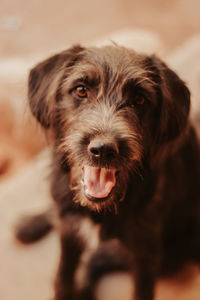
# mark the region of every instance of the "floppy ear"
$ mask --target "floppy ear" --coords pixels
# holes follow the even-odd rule
[[[76,46],[69,49],[51,57],[42,62],[38,64],[30,71],[28,83],[28,97],[31,110],[33,114],[41,124],[43,127],[47,128],[52,127],[56,101],[59,96],[59,85],[65,73],[66,68],[74,65],[79,58],[79,54],[83,48],[79,46]]]
[[[157,141],[160,143],[164,143],[172,140],[178,138],[185,129],[187,125],[188,118],[190,107],[190,92],[183,81],[179,78],[177,74],[173,71],[164,63],[160,59],[155,56],[151,56],[152,61],[154,66],[154,73],[157,72],[157,81],[159,92],[159,102],[160,107],[159,112],[159,117],[157,137]]]

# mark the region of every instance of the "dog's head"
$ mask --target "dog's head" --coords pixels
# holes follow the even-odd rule
[[[186,129],[190,103],[190,93],[182,80],[157,57],[138,54],[132,50],[116,46],[112,46],[100,48],[84,48],[76,46],[44,61],[31,70],[29,78],[29,99],[31,110],[43,127],[51,129],[54,133],[56,153],[60,158],[60,165],[70,171],[71,177],[71,185],[75,194],[75,200],[82,205],[98,211],[112,206],[124,199],[129,179],[131,174],[137,174],[138,170],[142,165],[144,160],[152,160],[165,145],[177,140]]]

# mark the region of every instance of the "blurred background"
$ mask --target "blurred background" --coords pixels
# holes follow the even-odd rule
[[[50,162],[48,151],[43,151],[48,143],[41,129],[35,122],[31,116],[26,102],[27,78],[30,68],[39,61],[75,43],[100,45],[111,39],[120,43],[144,52],[157,53],[173,67],[188,84],[192,92],[193,107],[192,112],[192,118],[199,123],[200,116],[200,0],[194,0],[102,0],[98,1],[92,0],[1,0],[0,5],[0,271],[0,300],[18,299],[23,300],[50,299],[52,294],[52,283],[59,253],[56,235],[52,235],[46,240],[37,245],[25,248],[18,246],[13,240],[12,229],[17,217],[22,212],[28,212],[41,209],[41,205],[45,206],[50,197],[48,193],[48,171],[45,171]],[[200,300],[200,280],[199,271],[195,268],[186,273],[191,275],[188,283],[188,276],[179,278],[175,281],[165,282],[158,288],[160,294],[166,296],[157,299],[168,300]]]

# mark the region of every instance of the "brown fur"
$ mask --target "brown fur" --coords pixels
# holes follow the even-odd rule
[[[85,282],[77,292],[75,274],[77,266],[83,266],[82,257],[88,248],[87,242],[80,234],[79,230],[68,232],[61,230],[61,244],[62,254],[56,288],[55,299],[94,299],[95,284],[107,273],[118,272],[128,272],[134,275],[136,286],[135,300],[153,300],[153,287],[157,277],[175,271],[189,261],[200,262],[200,208],[198,191],[200,183],[200,152],[195,132],[188,118],[190,103],[190,93],[183,81],[156,56],[147,56],[122,47],[84,48],[76,46],[53,57],[39,64],[31,71],[29,79],[29,99],[31,110],[43,127],[49,128],[54,135],[54,147],[52,181],[52,194],[59,211],[61,228],[74,223],[77,217],[81,220],[87,217],[100,226],[100,245],[91,251],[85,267]],[[116,182],[106,199],[92,199],[87,196],[83,187],[83,170],[86,166],[97,167],[101,170],[116,170],[115,178]],[[76,90],[80,85],[87,89],[87,97],[77,97]],[[72,240],[76,254],[75,258],[69,244]],[[101,153],[95,145],[101,145]],[[74,263],[70,265],[70,255]]]

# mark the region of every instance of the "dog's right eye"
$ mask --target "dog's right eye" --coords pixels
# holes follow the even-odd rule
[[[72,92],[72,93],[74,96],[74,97],[79,99],[82,98],[80,99],[87,98],[88,96],[88,91],[86,87],[82,85],[78,86],[75,88],[74,89]]]

